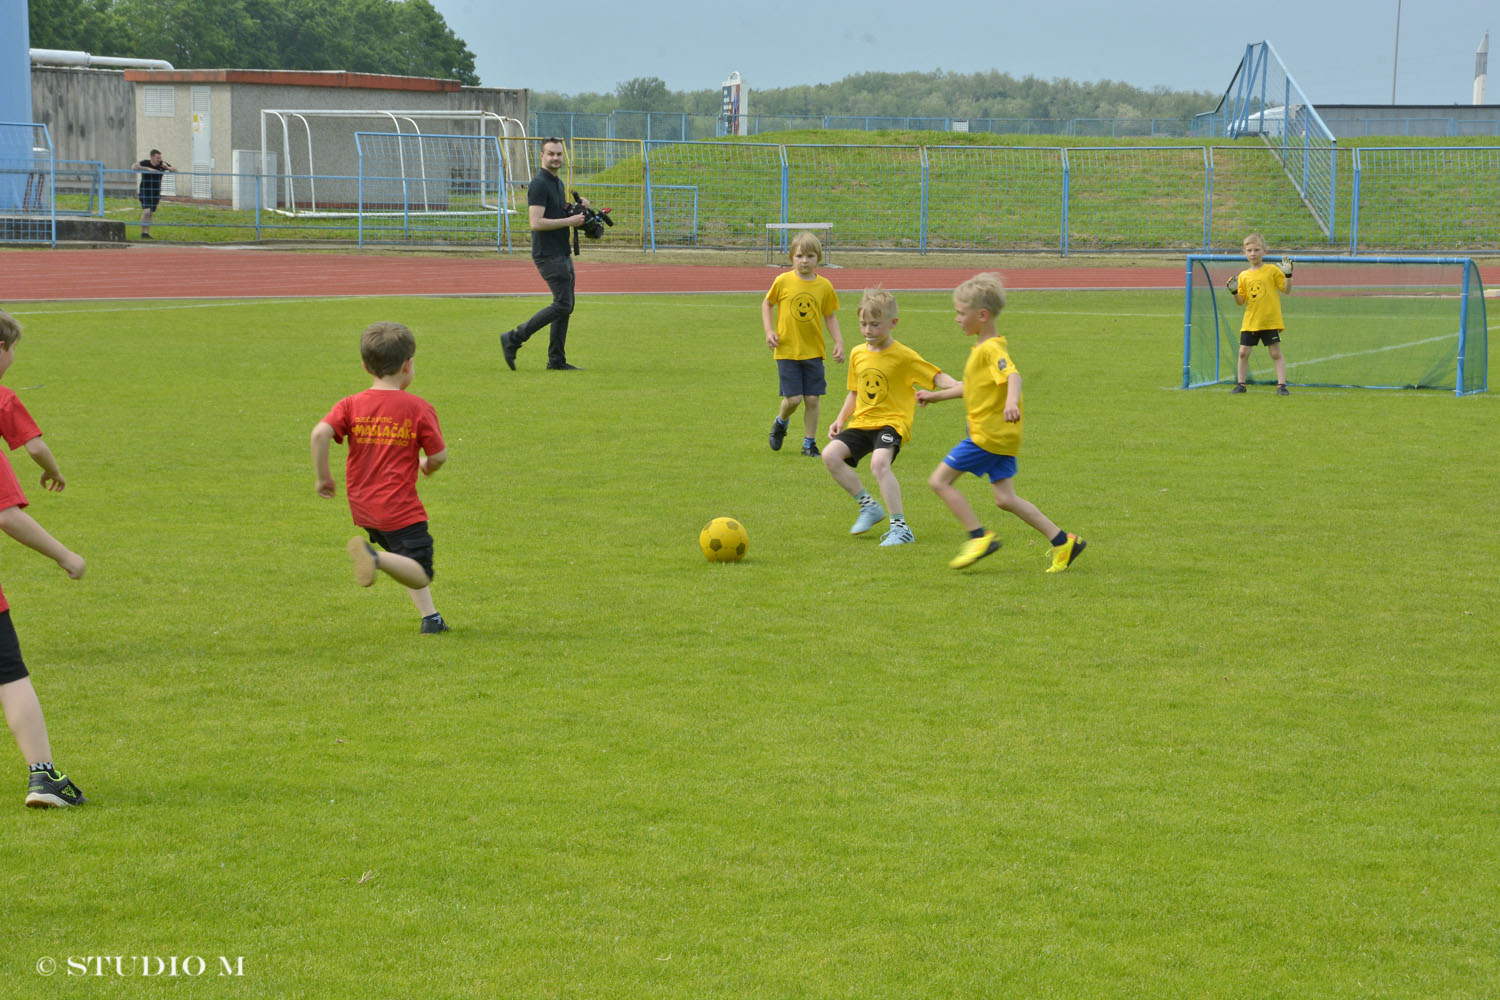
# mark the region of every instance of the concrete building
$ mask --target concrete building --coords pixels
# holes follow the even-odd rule
[[[254,174],[262,143],[262,109],[370,111],[370,118],[308,118],[283,132],[280,123],[269,129],[267,173],[357,175],[354,131],[412,131],[413,126],[375,113],[381,111],[407,111],[439,114],[445,111],[483,111],[524,124],[529,116],[529,90],[466,87],[453,80],[328,71],[118,69],[34,64],[31,68],[33,119],[48,126],[57,159],[102,163],[106,171],[125,171],[155,147],[181,172],[164,178],[164,195],[227,202],[235,199],[235,173]],[[423,132],[478,128],[444,123],[442,119],[417,120]],[[119,174],[107,178],[110,189],[133,188],[135,177]],[[324,189],[329,200],[349,202],[349,193],[330,183]]]
[[[56,159],[101,162],[106,169],[122,169],[142,158],[145,152],[135,148],[136,112],[133,85],[126,81],[122,70],[39,65],[32,65],[31,74],[33,121],[47,125]]]
[[[165,156],[191,178],[177,178],[175,196],[230,201],[235,174],[254,174],[262,146],[263,124],[269,157],[265,173],[349,177],[359,172],[354,132],[413,131],[412,124],[392,121],[384,112],[482,111],[523,124],[529,112],[528,90],[465,87],[453,80],[328,71],[242,70],[126,70],[123,77],[134,89],[134,126],[139,146],[163,149]],[[369,112],[369,117],[262,119],[264,110]],[[329,203],[352,203],[350,183],[324,185]],[[438,118],[420,129],[425,132],[452,132],[461,127]],[[462,134],[478,134],[478,125],[470,124]]]
[[[1487,137],[1500,136],[1500,105],[1335,105],[1315,104],[1318,114],[1337,139],[1350,139],[1377,136],[1403,136],[1432,138],[1480,136]]]

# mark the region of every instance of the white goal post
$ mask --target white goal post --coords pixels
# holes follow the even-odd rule
[[[530,158],[523,125],[519,120],[479,109],[262,109],[260,113],[261,163],[279,162],[280,197],[274,210],[282,214],[309,217],[345,217],[357,214],[356,198],[358,161],[354,138],[356,131],[368,131],[371,122],[378,130],[415,136],[434,131],[444,134],[472,134],[479,138],[494,137],[503,151],[500,169],[510,176],[496,176],[493,189],[499,191],[502,202],[484,207],[512,213],[506,181],[530,176]],[[418,181],[426,179],[422,161],[400,165],[404,175]],[[274,146],[279,137],[280,151]]]

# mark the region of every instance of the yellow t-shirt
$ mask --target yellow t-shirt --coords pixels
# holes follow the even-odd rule
[[[1242,270],[1237,277],[1239,294],[1245,298],[1244,315],[1241,327],[1242,332],[1252,331],[1283,330],[1284,325],[1280,304],[1280,292],[1286,288],[1287,278],[1279,267],[1263,262],[1258,268]]]
[[[1020,448],[1024,418],[1014,423],[1006,422],[1003,415],[1007,402],[1009,376],[1018,372],[1008,353],[1006,339],[1002,336],[996,336],[974,345],[965,366],[963,395],[970,439],[985,450],[1000,455],[1017,456]]]
[[[803,279],[794,271],[787,271],[778,276],[765,297],[776,309],[776,332],[779,340],[773,356],[778,360],[802,360],[825,357],[824,334],[824,317],[833,315],[839,307],[837,294],[830,282],[819,274],[808,280]]]
[[[849,354],[847,388],[856,394],[855,408],[846,426],[850,428],[874,429],[889,425],[901,436],[903,442],[909,442],[916,404],[915,386],[934,389],[934,376],[941,370],[901,343],[893,341],[885,350],[874,351],[865,343],[857,344]]]

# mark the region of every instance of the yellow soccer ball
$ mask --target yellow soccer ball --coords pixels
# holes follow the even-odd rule
[[[728,517],[717,517],[709,522],[700,532],[699,543],[705,558],[711,562],[738,562],[744,557],[748,549],[748,535],[746,529],[738,520]]]

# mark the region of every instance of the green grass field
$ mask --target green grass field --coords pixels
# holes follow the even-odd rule
[[[537,308],[537,297],[10,305],[27,330],[7,379],[42,426],[69,482],[62,495],[41,492],[24,453],[11,453],[39,521],[90,561],[83,581],[6,540],[0,570],[60,761],[93,801],[74,811],[25,810],[19,756],[0,813],[0,996],[683,998],[1492,997],[1500,980],[1495,649],[1500,541],[1493,528],[1497,399],[1430,392],[1181,392],[1181,294],[1019,292],[1001,322],[1026,383],[1028,424],[1017,489],[1090,546],[1069,573],[1046,576],[1047,542],[964,483],[1006,547],[964,573],[946,568],[963,536],[924,480],[963,429],[959,402],[924,410],[896,466],[917,544],[892,550],[846,533],[856,509],[816,461],[765,447],[776,391],[753,296],[583,297],[568,347],[582,374],[542,372],[543,337],[505,370],[495,336]],[[354,534],[345,502],[315,496],[307,434],[338,397],[366,388],[356,337],[374,319],[407,321],[419,338],[415,385],[442,415],[451,462],[422,488],[437,542],[436,601],[455,631],[425,638],[399,586],[356,587],[342,544]],[[944,295],[903,295],[899,338],[955,373],[968,350]],[[695,544],[702,523],[727,513],[745,521],[752,544],[743,564],[708,565]],[[197,956],[201,975],[141,975]],[[853,344],[855,290],[844,289],[844,331]]]

